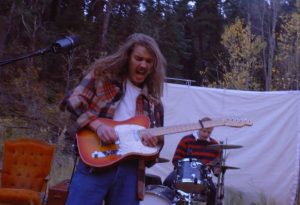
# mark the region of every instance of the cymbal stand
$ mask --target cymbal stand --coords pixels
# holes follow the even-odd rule
[[[216,204],[214,205],[223,205],[224,195],[224,178],[225,170],[223,171],[222,169],[222,171],[218,178],[217,188],[216,199]]]
[[[226,169],[225,168],[221,168],[221,172],[218,177],[217,185],[216,196],[215,205],[223,205],[224,195],[224,177]],[[222,165],[225,165],[225,160],[223,150],[221,150],[221,163],[221,167],[223,167]],[[220,144],[223,144],[223,141],[220,141]]]

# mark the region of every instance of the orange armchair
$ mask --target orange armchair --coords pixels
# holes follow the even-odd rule
[[[51,145],[39,140],[29,139],[18,139],[16,140],[8,140],[4,142],[3,163],[3,167],[1,177],[0,200],[0,204],[36,205],[41,205],[43,200],[46,194],[47,184],[50,172],[52,166],[52,162],[55,150],[55,145]]]

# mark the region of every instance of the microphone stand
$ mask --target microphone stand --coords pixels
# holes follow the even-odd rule
[[[38,50],[28,54],[25,54],[21,56],[15,58],[2,61],[0,61],[0,66],[2,66],[8,64],[24,59],[40,55],[42,55],[51,51],[52,50],[52,46],[48,46],[48,47],[41,49]]]
[[[57,41],[51,45],[45,48],[35,51],[31,53],[20,56],[16,58],[11,59],[2,61],[0,61],[0,67],[4,65],[18,61],[23,59],[40,55],[42,55],[49,52],[49,51],[53,51],[54,53],[58,53],[64,51],[68,51],[76,46],[77,43],[78,45],[79,40],[79,36],[75,35],[70,35],[72,36],[67,36],[64,38]]]

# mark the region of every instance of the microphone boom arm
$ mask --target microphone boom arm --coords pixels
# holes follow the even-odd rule
[[[18,61],[24,59],[40,55],[42,55],[51,51],[52,51],[55,53],[64,52],[62,51],[67,51],[73,48],[78,44],[79,40],[79,36],[73,35],[69,36],[67,36],[64,38],[57,41],[50,46],[46,47],[47,48],[40,49],[28,54],[25,54],[21,56],[14,58],[2,61],[0,61],[0,66],[1,66]]]
[[[2,61],[0,61],[0,66],[1,66],[15,62],[21,60],[32,57],[40,55],[42,55],[49,52],[50,50],[51,52],[52,46],[49,46],[49,47],[41,49],[38,50],[31,53],[22,55],[18,57]]]

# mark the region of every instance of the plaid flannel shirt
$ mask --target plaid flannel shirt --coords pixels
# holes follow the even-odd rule
[[[70,94],[66,96],[61,105],[63,109],[67,109],[71,114],[71,121],[69,124],[68,133],[73,137],[77,131],[87,125],[92,121],[100,117],[112,119],[116,109],[125,93],[125,80],[117,81],[96,81],[93,70],[84,77],[80,83]],[[158,127],[163,126],[163,107],[161,101],[148,94],[146,86],[137,98],[136,105],[136,115],[142,114],[148,116],[151,123],[151,127]]]
[[[67,109],[71,114],[70,120],[68,124],[66,139],[71,144],[75,139],[75,135],[77,131],[99,117],[112,119],[116,109],[125,93],[125,80],[117,81],[96,81],[93,71],[90,71],[83,79],[77,87],[68,95],[64,99],[61,104],[61,109]],[[141,94],[137,97],[136,106],[136,115],[142,114],[148,116],[150,120],[150,127],[156,127],[163,126],[163,106],[160,100],[148,95],[147,88],[144,88]],[[143,199],[145,178],[145,165],[149,167],[156,163],[153,161],[149,161],[145,164],[144,160],[139,160],[138,171],[137,195],[139,199]],[[159,139],[160,152],[165,142],[162,135]]]

